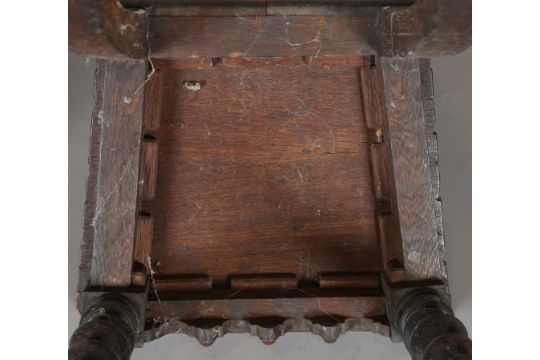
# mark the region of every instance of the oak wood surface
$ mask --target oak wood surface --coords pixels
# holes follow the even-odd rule
[[[372,321],[364,328],[387,334],[380,276],[384,271],[392,283],[432,280],[446,281],[440,199],[438,193],[437,149],[434,128],[433,97],[428,61],[415,59],[376,57],[377,53],[408,56],[441,51],[441,46],[450,44],[453,51],[467,44],[468,29],[455,28],[466,18],[440,24],[436,14],[468,13],[462,2],[432,1],[440,6],[431,7],[421,0],[406,10],[363,8],[350,12],[337,6],[293,6],[277,1],[263,1],[232,14],[229,7],[199,7],[153,8],[146,12],[105,6],[92,31],[106,31],[106,37],[89,37],[89,48],[95,47],[105,55],[141,57],[149,46],[149,67],[142,61],[99,61],[96,76],[96,106],[93,117],[88,192],[81,268],[80,287],[118,289],[151,284],[146,311],[145,340],[151,340],[165,333],[183,330],[208,345],[216,337],[207,327],[215,325],[218,332],[248,331],[271,343],[285,327],[318,333],[331,342],[353,322]],[[225,324],[229,320],[273,323],[272,328]],[[317,321],[330,322],[337,328],[318,327]]]
[[[350,3],[359,6],[372,6],[411,5],[415,0],[199,0],[195,1],[191,0],[122,0],[120,1],[125,7],[139,8],[151,6],[160,6],[175,7],[181,5],[191,5],[195,3],[202,5],[225,5],[232,6],[241,4],[246,5],[271,4],[277,3],[298,4],[323,4]]]
[[[203,322],[209,319],[252,319],[270,317],[286,319],[291,318],[305,318],[326,317],[330,319],[357,317],[376,317],[385,315],[384,304],[384,297],[380,294],[364,294],[360,297],[358,293],[348,296],[340,296],[324,297],[312,295],[308,292],[299,296],[281,297],[275,296],[270,298],[259,295],[256,299],[237,298],[209,299],[205,300],[197,299],[171,300],[163,299],[159,301],[149,301],[147,307],[147,318],[159,320],[168,319],[179,319],[183,321],[195,320],[199,319]]]
[[[150,56],[154,58],[191,57],[242,57],[247,58],[281,56],[281,57],[294,56],[358,55],[371,55],[376,53],[377,38],[374,30],[376,21],[375,10],[362,15],[350,16],[259,16],[224,17],[149,17],[149,36]]]
[[[95,234],[94,219],[96,212],[97,191],[99,171],[101,136],[101,122],[98,116],[101,117],[101,110],[103,106],[104,70],[104,66],[96,66],[94,81],[94,106],[92,111],[91,122],[89,146],[89,158],[88,156],[89,171],[86,183],[86,199],[84,207],[83,236],[81,243],[78,288],[79,293],[83,292],[89,283],[91,264],[92,264],[93,248]],[[78,306],[80,306],[80,299],[78,298]]]
[[[446,283],[448,274],[446,267],[444,245],[445,244],[442,207],[442,200],[440,194],[440,180],[439,167],[438,144],[437,133],[435,129],[436,122],[435,109],[435,103],[434,101],[435,95],[433,79],[433,73],[431,68],[429,59],[419,59],[420,71],[420,76],[422,92],[422,98],[424,113],[426,137],[428,151],[430,175],[431,175],[432,193],[437,229],[437,243],[440,249],[439,255],[442,268],[438,277]]]
[[[145,341],[151,341],[165,335],[183,333],[196,338],[203,346],[211,345],[216,339],[229,333],[248,333],[261,339],[265,344],[270,345],[279,337],[289,332],[309,332],[322,337],[325,342],[335,342],[340,335],[348,331],[368,331],[385,336],[389,336],[389,327],[379,322],[384,316],[384,298],[375,296],[338,297],[328,298],[315,297],[293,298],[272,298],[268,299],[259,297],[256,301],[243,299],[225,299],[210,301],[167,301],[149,303],[149,312],[155,319],[149,322],[144,334]],[[187,320],[194,314],[199,314],[197,318]]]
[[[69,50],[88,56],[94,56],[104,58],[115,58],[119,59],[133,58],[140,59],[147,56],[146,29],[146,12],[142,10],[129,10],[123,7],[119,1],[113,0],[69,0]]]
[[[152,259],[160,263],[155,269],[157,275],[207,273],[216,286],[226,286],[229,275],[272,273],[294,274],[301,280],[316,281],[319,272],[350,271],[379,271],[381,267],[380,252],[377,238],[376,207],[370,171],[369,144],[371,138],[363,119],[356,68],[340,68],[318,69],[305,64],[297,67],[268,66],[263,68],[231,71],[219,65],[209,70],[175,70],[159,69],[164,77],[160,130],[152,132],[159,143],[159,167],[155,200],[143,203],[143,210],[151,213],[155,220]],[[189,81],[201,84],[198,91],[188,90],[185,85]]]
[[[181,56],[184,47],[195,56],[225,56],[223,44],[233,44],[232,53],[239,55],[258,42],[251,56],[275,56],[287,46],[292,47],[282,54],[297,53],[308,55],[319,54],[324,43],[325,52],[337,52],[348,55],[377,54],[384,56],[421,57],[454,54],[464,50],[471,44],[472,33],[471,20],[471,0],[418,0],[414,2],[406,0],[369,1],[355,0],[318,0],[314,1],[294,0],[263,1],[259,0],[233,1],[224,0],[210,1],[125,1],[126,8],[117,0],[70,0],[69,35],[70,49],[86,55],[102,57],[114,57],[143,58],[148,55],[148,46],[153,47],[155,56]],[[289,38],[289,26],[299,26],[303,29],[295,35],[306,40],[294,41]],[[309,25],[317,23],[321,30],[309,37]],[[200,44],[202,49],[194,47],[187,36]],[[240,29],[245,36],[237,37],[234,29]],[[253,23],[257,28],[243,26],[245,21]],[[213,48],[220,55],[206,55]],[[174,18],[172,26],[162,24]],[[222,23],[209,17],[221,17]],[[201,16],[204,21],[192,20]],[[325,27],[331,30],[327,35]],[[319,49],[312,47],[319,44]]]
[[[151,200],[155,197],[158,166],[158,144],[154,138],[147,136],[143,139],[141,153],[141,167],[139,179],[139,195],[142,200]]]
[[[270,58],[255,61],[241,58],[201,61],[156,61],[149,80],[145,81],[143,64],[100,62],[97,73],[97,92],[89,190],[89,198],[85,236],[95,242],[82,267],[88,277],[88,257],[102,250],[105,256],[92,256],[93,285],[130,286],[133,261],[141,265],[152,278],[151,304],[167,301],[189,301],[194,312],[210,300],[225,314],[232,314],[237,299],[252,305],[249,316],[256,316],[260,299],[286,297],[290,303],[306,297],[341,299],[345,296],[367,297],[366,289],[381,289],[375,274],[385,269],[391,277],[401,250],[406,280],[445,279],[442,254],[440,213],[435,213],[437,198],[436,146],[433,139],[432,93],[427,61],[381,59],[380,65],[367,58],[341,61]],[[107,219],[128,215],[119,212],[123,195],[131,214],[121,224],[107,220],[108,229],[93,226],[109,205]],[[101,162],[116,141],[122,150],[118,168],[106,168]],[[124,76],[131,71],[131,88],[107,85],[107,75]],[[161,116],[157,118],[145,110],[151,121],[143,118],[141,85],[159,97],[146,97],[147,105]],[[102,119],[109,113],[109,119],[124,117],[123,123],[134,135]],[[197,318],[200,314],[184,310],[181,319]],[[101,241],[117,234],[130,233],[132,237],[114,236],[116,242]],[[136,154],[133,167],[126,150],[131,148]],[[390,152],[381,157],[377,147],[386,146]],[[132,109],[133,98],[124,98],[131,90],[138,105]],[[111,250],[122,241],[121,252]],[[119,97],[122,103],[103,101]],[[145,279],[133,278],[134,286]],[[412,251],[422,258],[416,263]],[[415,215],[428,213],[415,222]],[[318,316],[329,316],[321,308]],[[415,101],[403,100],[404,93]],[[137,205],[137,184],[141,209]],[[111,136],[120,130],[123,136]],[[125,119],[140,119],[133,123]]]
[[[412,281],[435,279],[445,280],[445,272],[443,258],[443,245],[437,231],[437,220],[435,212],[425,122],[420,73],[420,62],[416,59],[394,58],[380,58],[380,68],[383,84],[388,130],[388,140],[390,145],[395,188],[395,199],[399,216],[400,235],[404,253],[405,280]]]
[[[404,280],[403,252],[399,230],[398,210],[395,202],[394,174],[392,168],[392,162],[390,144],[388,140],[389,135],[382,91],[383,87],[379,80],[379,71],[377,66],[365,66],[360,69],[360,75],[364,113],[367,125],[373,133],[372,143],[370,149],[372,171],[371,172],[375,193],[378,203],[377,221],[378,225],[378,236],[384,268],[389,279],[394,282]]]
[[[401,9],[393,7],[383,8],[378,32],[381,40],[380,49],[380,55],[392,57],[392,56],[417,58],[437,56],[452,55],[462,52],[470,46],[472,41],[472,0],[416,0],[413,5]]]
[[[153,237],[154,225],[154,219],[149,216],[139,215],[137,220],[135,240],[135,246],[134,251],[133,260],[146,269],[144,276],[149,271],[148,267],[148,260],[151,255],[152,241]]]
[[[103,77],[97,83],[103,87],[97,89],[98,100],[95,111],[95,128],[99,133],[99,137],[91,149],[91,178],[91,192],[95,194],[95,200],[88,204],[85,222],[87,233],[92,242],[92,257],[89,284],[93,286],[130,286],[137,212],[137,192],[139,177],[139,164],[141,147],[143,106],[142,98],[146,67],[144,62],[131,60],[97,60],[98,76]]]

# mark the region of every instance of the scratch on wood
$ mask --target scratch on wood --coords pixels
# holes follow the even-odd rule
[[[286,40],[287,45],[294,47],[298,46],[302,46],[311,43],[318,43],[319,47],[316,52],[315,57],[318,57],[321,51],[322,47],[322,42],[320,38],[323,27],[324,27],[325,19],[324,17],[319,18],[317,29],[315,37],[307,41],[294,43],[290,41],[290,37],[289,32],[290,21],[287,21],[287,15],[284,16],[286,26],[285,30],[285,34]]]
[[[302,105],[304,109],[304,113],[312,115],[319,119],[325,126],[329,131],[332,138],[333,144],[331,153],[335,153],[336,145],[336,140],[334,132],[332,128],[324,118],[317,113],[313,112],[305,103],[301,98],[295,97],[296,100]],[[302,114],[302,111],[295,112],[291,112],[288,108],[287,110],[294,116],[294,120],[297,126],[299,125],[296,122],[296,115],[301,114]],[[316,147],[320,148],[320,147],[319,143],[315,144],[312,142],[313,145],[319,145]],[[298,128],[305,134],[299,127]],[[310,137],[306,135],[309,139]]]
[[[118,191],[121,182],[127,173],[129,167],[130,167],[133,157],[131,155],[128,161],[124,167],[124,169],[121,175],[117,181],[115,185],[96,212],[96,213],[93,219],[91,226],[95,226],[98,217],[101,213],[107,204],[112,195]]]

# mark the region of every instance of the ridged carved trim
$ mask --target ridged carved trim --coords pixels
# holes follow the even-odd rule
[[[195,338],[204,346],[209,346],[218,338],[230,333],[247,333],[253,336],[257,336],[266,344],[272,344],[278,337],[283,336],[289,332],[309,332],[322,337],[325,342],[331,343],[336,341],[339,336],[349,331],[367,331],[385,336],[389,336],[389,327],[383,324],[367,318],[348,318],[341,322],[331,326],[323,324],[314,320],[304,319],[287,319],[277,325],[270,327],[262,326],[246,320],[225,320],[219,325],[209,328],[203,328],[195,326],[179,320],[155,321],[152,328],[144,332],[144,342],[152,341],[165,335],[182,333]]]
[[[472,359],[472,343],[465,327],[454,315],[447,295],[435,289],[427,287],[420,287],[398,295],[392,307],[390,318],[393,325],[403,340],[413,360],[435,360]]]
[[[137,307],[132,301],[122,295],[111,293],[107,293],[94,299],[83,311],[78,329],[72,335],[69,345],[69,360],[89,360],[93,359],[110,360],[128,360],[135,345],[140,320]]]

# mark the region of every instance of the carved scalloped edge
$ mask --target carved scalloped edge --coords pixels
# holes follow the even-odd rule
[[[144,332],[143,336],[145,342],[153,341],[165,335],[182,333],[195,338],[204,346],[209,346],[218,338],[230,333],[248,333],[252,336],[257,336],[266,344],[272,344],[278,337],[283,336],[289,332],[309,332],[322,337],[325,342],[331,343],[336,341],[339,336],[349,331],[368,331],[388,337],[390,335],[388,326],[367,318],[359,318],[355,317],[346,319],[342,322],[332,326],[328,326],[318,323],[313,322],[308,319],[287,319],[273,327],[265,327],[255,324],[253,324],[246,320],[225,320],[221,325],[210,328],[202,328],[188,324],[178,320],[169,320],[157,322],[155,327]]]

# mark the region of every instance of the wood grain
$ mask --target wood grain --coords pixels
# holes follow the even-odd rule
[[[98,61],[96,76],[96,104],[93,116],[85,226],[81,257],[80,292],[92,287],[112,289],[151,285],[146,310],[146,340],[182,329],[208,345],[215,337],[207,328],[233,332],[248,329],[270,343],[283,328],[324,333],[325,340],[332,341],[353,322],[371,320],[369,327],[378,331],[384,326],[386,313],[380,275],[386,272],[390,281],[401,285],[424,280],[447,281],[443,257],[443,235],[431,73],[427,60],[376,57],[377,53],[408,56],[447,51],[454,52],[466,45],[471,27],[457,28],[468,21],[467,1],[418,1],[407,10],[387,9],[338,7],[330,0],[304,6],[306,1],[257,0],[234,7],[190,5],[172,8],[152,7],[147,37],[145,11],[126,11],[119,4],[102,0],[91,7],[99,13],[93,24],[87,13],[76,12],[70,21],[75,47],[102,56],[145,56],[149,46],[150,69],[141,61]],[[451,13],[464,14],[464,18],[444,18]],[[278,324],[273,328],[257,327],[261,323]],[[71,1],[89,8],[87,1]],[[256,325],[239,324],[244,319]],[[109,13],[114,21],[105,21]]]
[[[291,289],[298,288],[298,284],[299,282],[297,276],[293,274],[258,274],[254,275],[232,275],[230,278],[230,287],[235,290],[254,289]]]
[[[226,286],[228,274],[293,273],[302,281],[317,281],[319,272],[380,271],[382,265],[377,235],[376,204],[370,171],[369,144],[370,134],[364,123],[359,91],[357,68],[313,68],[305,64],[296,67],[271,66],[233,71],[219,65],[210,69],[162,70],[164,75],[161,128],[155,134],[160,147],[158,181],[155,200],[143,206],[155,219],[152,259],[160,263],[155,272],[162,275],[203,273],[210,275],[215,287]],[[188,81],[197,81],[202,85],[199,91],[187,90],[184,84]]]
[[[202,274],[197,274],[193,275],[154,276],[153,289],[155,295],[157,293],[162,295],[170,292],[179,293],[188,292],[192,293],[198,291],[208,291],[212,289],[212,281],[209,276]]]
[[[151,255],[152,240],[153,236],[154,221],[152,217],[143,215],[140,215],[137,221],[136,236],[133,260],[141,265],[146,269],[146,273],[149,274],[150,270],[148,260]]]
[[[316,296],[308,296],[289,298],[268,298],[260,297],[255,301],[251,299],[224,299],[205,301],[198,300],[149,302],[148,312],[154,321],[148,322],[144,335],[145,341],[151,341],[165,335],[182,333],[195,338],[203,345],[210,346],[216,338],[231,333],[247,333],[260,338],[265,344],[270,345],[288,332],[309,332],[322,337],[324,341],[331,343],[336,341],[338,337],[348,331],[368,331],[385,336],[389,336],[389,328],[384,322],[385,302],[382,296],[364,294],[357,296],[346,296],[327,298]]]
[[[82,55],[109,58],[130,58],[143,59],[147,54],[146,29],[146,13],[142,10],[129,10],[123,7],[119,1],[113,0],[69,0],[69,49]]]
[[[384,268],[389,279],[394,282],[404,280],[403,257],[404,257],[399,228],[398,212],[396,201],[390,144],[387,140],[388,129],[384,120],[385,116],[382,86],[379,75],[379,71],[376,66],[360,67],[360,73],[363,104],[366,123],[372,132],[372,143],[370,149],[373,183],[376,197],[378,201],[377,217],[378,225],[378,234]]]
[[[347,3],[359,6],[376,6],[409,5],[413,3],[413,0],[198,0],[196,3],[203,6],[208,5],[216,5],[231,6],[241,4],[251,6],[277,3],[298,4],[340,4]],[[188,5],[193,4],[193,0],[122,0],[121,3],[130,7],[139,7],[139,8],[159,5],[173,7],[189,4]]]
[[[381,286],[379,273],[343,273],[321,273],[319,279],[320,288],[344,289],[365,288],[373,288],[377,289]]]
[[[339,1],[325,0],[286,0],[266,1],[258,0],[238,1],[234,0],[188,1],[158,2],[149,7],[150,2],[125,1],[132,9],[124,9],[121,2],[113,0],[69,0],[69,44],[71,50],[87,55],[106,57],[127,57],[140,59],[148,55],[148,44],[157,57],[185,56],[184,48],[191,56],[227,56],[232,53],[238,56],[287,56],[292,54],[311,55],[326,53],[357,55],[377,53],[386,56],[399,56],[422,57],[455,54],[470,46],[472,37],[471,16],[472,0],[417,0],[413,5],[411,0],[379,1],[343,0]],[[173,19],[172,24],[167,24],[167,19]],[[412,5],[407,7],[390,5]],[[318,29],[313,33],[312,25]]]
[[[440,196],[440,178],[438,162],[439,162],[438,149],[438,143],[437,134],[435,130],[436,119],[435,112],[433,76],[429,59],[419,59],[420,71],[420,75],[422,90],[422,98],[424,111],[425,125],[427,143],[429,159],[429,165],[431,177],[432,190],[437,228],[437,242],[441,250],[441,257],[444,257],[444,243],[445,245],[444,233],[442,207],[442,200]],[[442,271],[440,276],[442,280],[447,280],[447,271],[445,262],[441,259],[442,265]]]
[[[437,222],[435,213],[427,143],[420,73],[420,62],[416,59],[394,58],[380,58],[380,68],[384,87],[388,132],[388,139],[390,144],[395,185],[395,194],[399,217],[400,232],[404,254],[405,280],[412,281],[446,278],[443,263],[442,244],[437,234]]]
[[[98,184],[100,158],[101,136],[101,121],[103,104],[105,67],[102,65],[96,67],[94,82],[94,105],[91,120],[91,131],[89,145],[89,156],[88,160],[89,168],[89,172],[86,183],[86,200],[84,206],[83,235],[81,246],[78,291],[79,293],[83,292],[88,285],[90,280],[90,271],[92,263],[94,238],[95,234],[94,219],[96,212],[96,207]]]
[[[472,38],[472,0],[416,0],[413,5],[403,9],[395,8],[383,8],[378,32],[381,39],[380,54],[384,56],[409,57],[419,58],[424,57],[451,55],[459,53],[471,46]]]
[[[158,144],[155,138],[145,136],[142,144],[141,163],[141,167],[139,179],[139,191],[141,200],[152,200],[155,196],[157,179],[158,165]]]
[[[377,73],[378,69],[374,66],[365,66],[360,68],[359,72],[360,78],[360,86],[362,90],[362,101],[365,119],[367,127],[375,131],[383,129],[383,121],[384,117],[383,108],[381,100],[381,89]],[[377,143],[382,143],[384,134],[381,132],[376,140]]]
[[[145,86],[144,116],[144,130],[147,134],[159,128],[161,116],[161,103],[163,84],[163,75],[161,71],[154,69],[150,73]]]
[[[298,319],[320,317],[340,318],[357,317],[375,317],[384,315],[384,297],[372,295],[357,296],[341,296],[329,297],[309,296],[309,291],[302,297],[276,297],[270,298],[260,297],[255,300],[242,298],[206,300],[195,299],[191,300],[178,300],[174,301],[161,299],[161,304],[156,301],[149,301],[147,305],[147,318],[160,319],[173,318],[185,320],[201,319],[203,322],[213,318],[226,319],[247,319],[273,317],[285,319],[292,318]]]
[[[308,65],[312,68],[326,69],[337,68],[343,69],[348,68],[356,69],[371,64],[373,58],[369,56],[332,56],[300,56],[278,57],[266,57],[252,58],[236,57],[214,58],[153,58],[152,62],[158,70],[156,74],[160,73],[159,69],[165,68],[169,70],[177,70],[198,69],[196,70],[210,69],[216,66],[225,67],[234,70],[240,71],[249,69],[253,69],[263,70],[264,68],[280,66],[294,67],[298,66],[305,67]],[[155,105],[151,104],[152,108]]]
[[[103,92],[101,106],[95,119],[99,123],[100,137],[99,147],[94,148],[99,161],[93,165],[98,169],[90,169],[91,173],[97,172],[95,210],[89,226],[93,227],[93,252],[90,279],[90,286],[129,286],[131,282],[131,274],[137,213],[137,194],[143,108],[142,98],[146,67],[144,62],[128,60],[123,61],[107,60],[98,60],[97,67],[103,75]]]
[[[376,38],[374,30],[376,17],[373,13],[362,16],[290,16],[204,17],[149,17],[149,38],[150,54],[151,58],[243,57],[247,58],[281,56],[371,55],[376,53]]]

